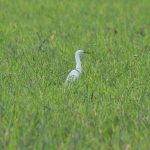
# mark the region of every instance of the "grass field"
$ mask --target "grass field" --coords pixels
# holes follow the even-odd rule
[[[86,150],[90,149],[97,150],[150,150],[150,0],[93,0],[87,0],[83,1],[77,0],[20,0],[13,1],[7,0],[0,0],[0,150],[15,150],[42,149],[46,150],[53,149],[64,150],[69,149]],[[91,55],[83,56],[82,61],[83,73],[75,84],[67,90],[64,83],[68,73],[75,65],[74,54],[77,49],[83,49],[91,52]]]

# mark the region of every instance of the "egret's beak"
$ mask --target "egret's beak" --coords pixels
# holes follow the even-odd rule
[[[90,54],[90,52],[84,51],[85,54]]]

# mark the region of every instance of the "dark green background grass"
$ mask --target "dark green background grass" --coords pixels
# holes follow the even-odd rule
[[[82,149],[92,149],[139,150],[150,150],[150,48],[150,0],[104,0],[87,0],[83,1],[77,0],[25,0],[27,1],[19,0],[14,1],[8,0],[0,0],[0,88],[0,149],[26,149]],[[75,64],[74,55],[76,49],[83,49],[91,52],[91,55],[82,57],[83,73],[77,82],[68,90],[64,85],[65,79],[70,70],[74,68]]]

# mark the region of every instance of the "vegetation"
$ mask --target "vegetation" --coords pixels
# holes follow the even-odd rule
[[[150,149],[150,51],[150,0],[118,0],[114,1],[110,0],[87,0],[83,1],[77,0],[25,0],[27,1],[19,0],[14,1],[6,0],[0,0],[0,86],[0,149],[6,149],[10,150],[17,149],[43,149],[47,150],[52,149],[78,149],[85,150],[89,149],[142,150],[146,150]],[[68,89],[64,84],[66,78],[69,71],[75,67],[74,53],[78,49],[82,49],[91,52],[91,54],[82,58],[83,73],[77,82]]]

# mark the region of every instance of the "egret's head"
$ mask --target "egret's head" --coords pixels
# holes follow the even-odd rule
[[[86,54],[89,53],[83,50],[77,50],[75,54],[75,55],[79,55]]]

